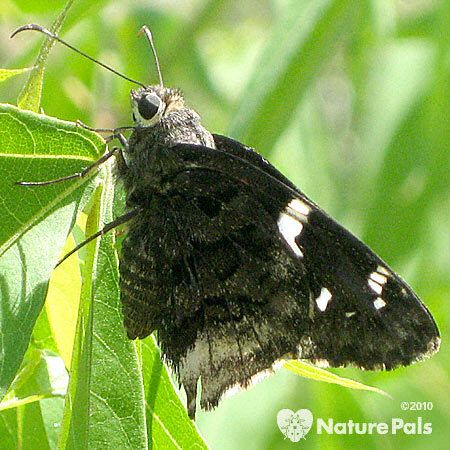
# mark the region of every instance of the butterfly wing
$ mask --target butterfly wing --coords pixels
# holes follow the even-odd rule
[[[322,211],[271,165],[251,149],[227,138],[214,135],[217,149],[187,144],[176,145],[168,151],[167,179],[164,200],[154,206],[149,229],[139,230],[124,245],[128,263],[120,272],[124,282],[125,322],[131,337],[142,335],[135,323],[142,319],[155,321],[142,327],[146,335],[156,328],[163,352],[178,372],[187,393],[189,414],[194,416],[197,380],[202,379],[202,407],[215,406],[224,392],[234,386],[247,386],[282,357],[306,359],[316,363],[325,361],[331,366],[355,365],[369,369],[390,368],[408,364],[437,350],[440,337],[432,317],[411,289],[379,258],[366,246]],[[127,283],[139,269],[139,264],[151,265],[154,280],[148,290],[154,300],[147,303],[146,315],[135,313],[129,325]],[[143,235],[158,242],[171,240],[164,261],[171,260],[166,267],[157,267],[158,259],[146,253],[145,259],[130,264]]]
[[[240,158],[257,167],[277,180],[279,184],[287,187],[287,196],[294,190],[299,194],[288,199],[287,212],[297,205],[300,215],[280,220],[286,214],[286,210],[278,210],[278,231],[284,238],[295,235],[292,245],[301,251],[297,261],[306,275],[311,294],[310,316],[311,322],[310,337],[313,343],[315,355],[307,355],[309,359],[318,360],[323,359],[332,366],[354,364],[369,369],[392,368],[398,365],[406,365],[437,350],[439,343],[439,334],[433,318],[410,287],[371,250],[351,233],[335,221],[309,199],[267,161],[251,149],[227,137],[214,135],[218,149]],[[285,240],[290,248],[289,239]],[[302,212],[308,214],[302,218]]]
[[[314,361],[324,359],[331,367],[353,364],[368,369],[391,369],[399,365],[407,365],[437,350],[439,343],[438,332],[432,317],[408,285],[403,281],[379,258],[358,239],[319,210],[312,210],[302,231],[296,239],[304,255],[301,262],[305,266],[311,294],[310,305],[310,335],[313,351],[304,356]]]

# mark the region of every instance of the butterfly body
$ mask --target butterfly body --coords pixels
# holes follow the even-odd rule
[[[231,139],[209,133],[201,124],[198,114],[186,107],[179,91],[155,86],[132,92],[132,104],[136,125],[124,155],[126,166],[118,172],[125,185],[128,208],[139,208],[140,212],[132,221],[123,244],[120,264],[121,288],[125,327],[130,338],[143,338],[156,331],[165,358],[177,373],[187,393],[189,414],[194,415],[198,378],[202,380],[201,406],[215,407],[221,397],[229,388],[251,384],[253,378],[268,370],[281,358],[300,358],[336,366],[355,365],[369,369],[392,368],[410,363],[436,351],[439,344],[439,335],[433,319],[414,293],[386,264],[361,242],[327,215],[272,166],[253,150]]]

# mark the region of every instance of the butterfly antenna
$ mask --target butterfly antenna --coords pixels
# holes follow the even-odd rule
[[[128,81],[143,87],[147,87],[143,83],[139,82],[124,75],[111,67],[92,57],[78,49],[74,47],[47,29],[39,25],[35,24],[29,24],[18,28],[14,31],[10,37],[11,38],[15,37],[19,33],[25,31],[31,30],[40,32],[46,35],[52,39],[62,44],[67,47],[86,58]]]
[[[159,61],[154,43],[152,34],[149,28],[146,25],[142,26],[138,34],[139,35],[145,34],[150,45],[152,52],[153,53],[157,71],[159,80],[159,84],[162,88],[163,86],[163,82],[161,70],[160,66]]]

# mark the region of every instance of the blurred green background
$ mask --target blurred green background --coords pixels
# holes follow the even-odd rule
[[[428,361],[390,373],[370,373],[352,369],[334,370],[339,374],[383,389],[393,396],[393,400],[371,393],[305,380],[283,369],[250,390],[224,400],[215,411],[198,413],[197,425],[213,449],[352,448],[448,448],[450,413],[448,339],[450,306],[449,197],[448,105],[449,3],[429,0],[311,1],[268,0],[262,1],[92,1],[80,0],[74,4],[60,34],[71,43],[134,78],[150,84],[158,80],[148,44],[135,34],[146,23],[153,32],[166,86],[181,87],[189,105],[198,111],[209,131],[225,134],[254,146],[316,202],[365,241],[410,283],[432,312],[444,337],[440,353]],[[97,128],[130,125],[129,83],[57,45],[48,61],[41,104],[46,114],[68,120],[81,120]],[[316,435],[314,428],[303,442],[295,444],[283,438],[276,424],[276,413],[283,408],[311,410],[315,417],[332,418],[337,422],[390,422],[393,417],[415,422],[419,415],[433,426],[432,435],[386,435],[382,436]],[[2,0],[0,19],[0,68],[32,67],[43,37],[29,32],[10,41],[9,34],[18,26],[32,21],[49,27],[66,2],[62,1]],[[27,75],[0,84],[0,101],[15,103]],[[400,401],[433,401],[433,410],[423,412],[401,411]]]

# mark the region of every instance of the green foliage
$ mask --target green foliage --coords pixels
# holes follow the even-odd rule
[[[21,92],[18,99],[17,103],[20,108],[38,112],[40,104],[45,67],[48,56],[55,42],[52,38],[47,37],[40,51],[36,62],[31,72],[27,82]],[[56,19],[50,29],[51,32],[58,34],[67,14],[74,0],[69,0],[63,10]]]
[[[259,63],[262,69],[255,72],[246,89],[252,96],[245,96],[232,122],[231,133],[255,148],[263,148],[270,149],[276,142],[284,129],[278,124],[288,122],[292,113],[322,69],[324,64],[329,60],[334,50],[332,43],[352,30],[348,25],[354,15],[359,16],[360,12],[353,2],[347,0],[331,1],[330,0],[305,1],[300,9],[298,2],[291,2],[273,32],[270,41],[260,59]]]
[[[390,421],[393,416],[413,421],[420,415],[434,424],[432,436],[346,436],[308,435],[303,448],[371,448],[399,446],[416,449],[446,446],[445,431],[449,418],[449,362],[445,352],[448,330],[449,255],[448,246],[448,190],[449,154],[447,149],[448,49],[444,1],[407,7],[404,2],[294,1],[235,2],[231,1],[186,2],[175,10],[168,2],[146,3],[74,0],[61,32],[72,43],[130,76],[144,81],[157,79],[145,40],[135,38],[143,22],[152,27],[166,85],[183,88],[187,102],[201,113],[209,130],[224,133],[255,146],[315,200],[368,243],[412,284],[436,317],[443,336],[443,350],[431,360],[390,373],[363,373],[354,369],[334,370],[334,374],[291,362],[291,371],[335,384],[312,383],[283,369],[252,389],[223,401],[215,411],[198,413],[197,425],[211,448],[287,448],[294,445],[283,438],[275,423],[278,410],[309,408],[315,416],[344,421]],[[206,448],[201,436],[187,414],[152,338],[133,344],[124,335],[117,286],[118,276],[114,234],[107,235],[64,263],[49,278],[57,259],[75,244],[63,245],[71,228],[77,242],[112,218],[112,189],[109,165],[85,179],[43,187],[20,187],[13,182],[47,180],[81,171],[104,151],[104,141],[95,134],[68,122],[2,105],[0,109],[0,218],[0,288],[0,393],[8,392],[0,406],[0,449],[38,448]],[[46,48],[38,59],[39,77],[25,87],[27,101],[21,105],[39,112],[39,103],[50,116],[107,127],[130,124],[128,84],[59,46],[48,55]],[[24,82],[21,69],[5,68],[34,66],[42,36],[25,32],[9,42],[8,34],[29,20],[49,27],[66,2],[7,0],[2,7],[8,28],[0,38],[0,100],[14,104]],[[387,391],[394,400],[368,392],[349,390],[336,384],[356,383],[348,377]],[[400,401],[433,401],[434,410],[418,413],[400,411]],[[119,195],[114,204],[114,215],[122,210]],[[86,230],[82,218],[74,225],[82,210],[87,214]]]
[[[92,185],[89,179],[80,179],[70,184],[50,186],[46,189],[35,189],[19,186],[14,182],[36,176],[42,179],[56,178],[67,172],[72,173],[79,171],[87,162],[97,159],[103,147],[101,138],[72,124],[21,110],[9,105],[2,105],[0,109],[0,128],[2,132],[2,162],[0,166],[0,180],[2,227],[0,234],[1,311],[0,323],[3,337],[0,343],[1,366],[0,375],[0,392],[2,397],[15,376],[29,343],[34,324],[42,308],[49,278],[73,222],[87,201]]]
[[[298,375],[315,380],[339,385],[353,389],[365,390],[375,392],[389,397],[389,395],[380,389],[357,382],[353,380],[342,377],[304,362],[295,360],[289,360],[284,363],[283,367]]]
[[[2,82],[13,76],[19,75],[28,71],[33,70],[29,68],[24,68],[22,69],[0,69],[0,82]]]

